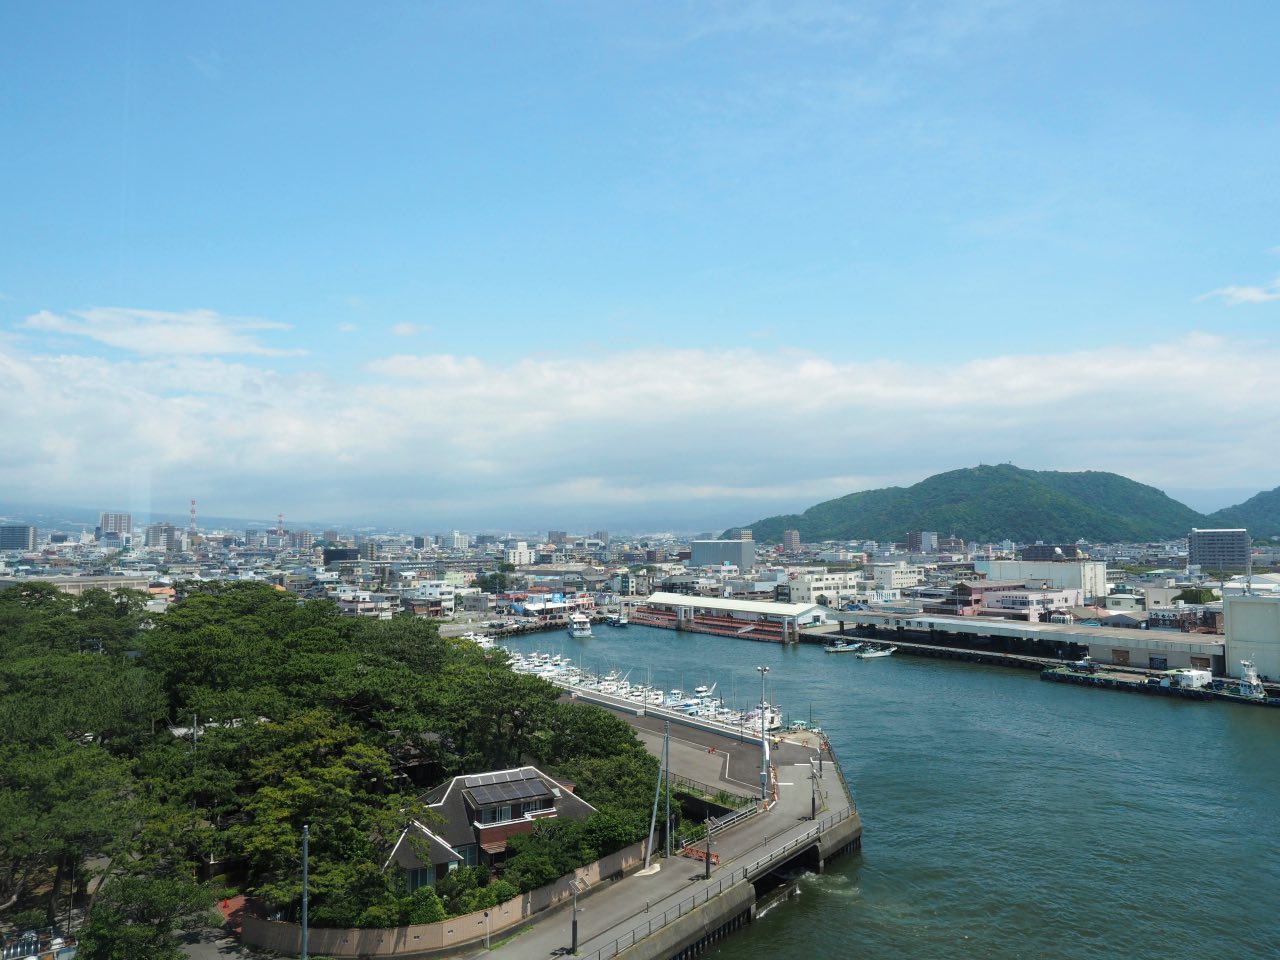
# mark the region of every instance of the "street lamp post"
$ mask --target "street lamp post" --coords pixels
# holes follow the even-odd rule
[[[712,832],[711,828],[712,822],[712,818],[708,818],[705,823],[706,846],[704,864],[704,880],[709,880],[711,872],[711,842]]]
[[[813,768],[812,763],[811,764],[810,778],[811,782],[811,820],[816,820],[817,805],[816,804],[816,795],[817,773]]]
[[[570,881],[573,898],[571,933],[571,946],[570,951],[572,955],[577,955],[579,938],[578,934],[577,903],[579,893],[585,893],[589,883],[579,877]]]
[[[766,733],[767,712],[765,706],[765,678],[770,668],[766,666],[756,666],[762,677],[762,691],[760,704],[761,726],[761,755],[762,759],[761,772],[761,802],[767,802],[768,796],[768,755]]]

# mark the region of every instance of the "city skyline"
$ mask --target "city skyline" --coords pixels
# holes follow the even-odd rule
[[[421,526],[726,526],[977,462],[1120,472],[1206,510],[1276,486],[1277,423],[1261,415],[1280,355],[1280,238],[1275,231],[1280,133],[1268,87],[1275,8],[1246,3],[1247,31],[1215,9],[974,1],[905,8],[890,4],[762,3],[660,9],[386,4],[370,10],[318,4],[306,16],[244,4],[235,16],[149,4],[81,5],[74,17],[33,4],[0,12],[6,34],[22,38],[0,69],[13,97],[0,114],[13,149],[0,159],[7,229],[0,258],[0,373],[8,385],[0,485],[9,500],[179,513],[192,496],[228,515],[294,515]]]

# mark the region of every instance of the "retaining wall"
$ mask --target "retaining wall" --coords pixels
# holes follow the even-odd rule
[[[308,949],[309,955],[342,958],[408,956],[455,950],[464,945],[483,941],[486,935],[486,910],[435,923],[378,929],[314,928],[309,929]],[[551,884],[499,904],[487,911],[487,930],[491,939],[504,935],[533,917],[572,898],[571,879],[587,880],[589,891],[602,882],[617,878],[643,865],[643,842],[625,848]],[[245,945],[297,957],[301,951],[301,928],[299,924],[265,920],[246,916],[243,921],[241,940]]]

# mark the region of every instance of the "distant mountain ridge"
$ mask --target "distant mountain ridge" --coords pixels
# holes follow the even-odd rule
[[[801,513],[766,518],[748,525],[758,542],[780,542],[785,529],[797,529],[803,541],[858,539],[901,542],[909,531],[934,530],[941,536],[956,535],[968,541],[1069,542],[1079,539],[1104,542],[1139,541],[1187,536],[1192,527],[1245,526],[1258,537],[1280,534],[1280,488],[1210,515],[1201,514],[1155,488],[1113,473],[1094,471],[1073,472],[1035,471],[1006,464],[959,469],[935,475],[908,487],[892,487],[863,491],[818,504]]]
[[[1280,486],[1268,491],[1260,492],[1242,503],[1216,511],[1208,516],[1214,526],[1233,527],[1243,527],[1249,530],[1252,536],[1265,537],[1280,536]]]

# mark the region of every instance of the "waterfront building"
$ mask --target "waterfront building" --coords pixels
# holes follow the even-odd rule
[[[31,551],[36,549],[38,531],[36,527],[31,525],[1,525],[0,530],[0,551]]]
[[[1232,570],[1243,570],[1249,565],[1251,542],[1247,529],[1203,529],[1193,528],[1188,541],[1188,564],[1198,566],[1203,571]]]
[[[794,603],[809,604],[819,604],[832,607],[842,606],[857,597],[861,576],[859,572],[822,572],[798,576],[788,584],[790,601]]]
[[[694,597],[673,593],[659,592],[651,595],[636,609],[633,621],[647,625],[694,632],[714,633],[756,640],[797,641],[800,627],[815,626],[826,622],[828,610],[818,605],[711,597]]]
[[[1240,595],[1226,595],[1223,599],[1226,652],[1226,674],[1240,677],[1240,660],[1251,661],[1260,675],[1280,680],[1280,596]]]

